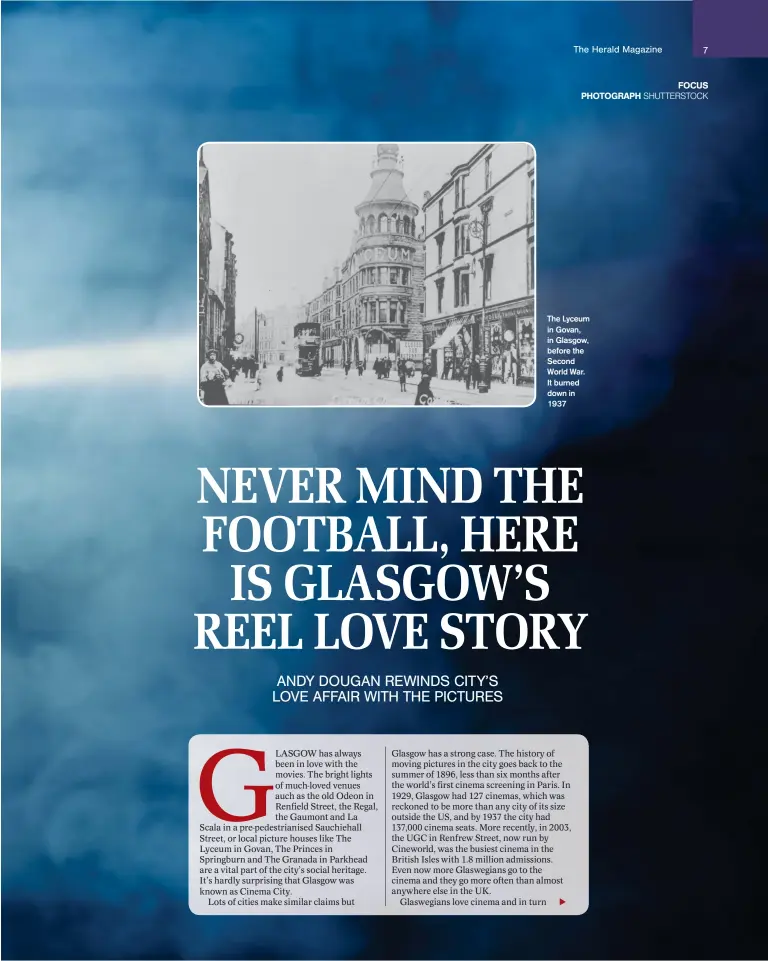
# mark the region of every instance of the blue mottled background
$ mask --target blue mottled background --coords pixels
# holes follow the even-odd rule
[[[5,391],[3,398],[3,953],[5,958],[764,958],[757,912],[757,848],[752,833],[761,804],[754,750],[760,722],[756,658],[763,513],[758,507],[766,465],[763,392],[766,349],[766,65],[760,61],[704,62],[690,58],[690,9],[687,3],[4,3],[2,8],[3,352],[187,333],[194,344],[196,272],[195,151],[200,142],[220,140],[532,140],[539,152],[539,315],[566,310],[593,316],[586,383],[566,410],[435,410],[420,419],[399,411],[204,410],[187,383],[45,384]],[[311,651],[282,657],[194,653],[194,610],[220,610],[227,596],[226,564],[201,555],[197,465],[579,464],[586,470],[580,554],[554,566],[553,610],[592,612],[582,654],[431,654],[430,669],[500,673],[507,699],[492,709],[325,708],[308,714],[270,706],[267,694],[279,669],[423,668],[423,659],[375,652],[317,663]],[[186,744],[198,732],[308,729],[581,732],[592,742],[591,908],[583,917],[528,919],[243,919],[195,917],[186,906]],[[580,89],[670,89],[680,79],[709,79],[708,104],[580,103]],[[574,57],[572,43],[661,44],[659,58]],[[449,509],[434,524],[451,526]]]

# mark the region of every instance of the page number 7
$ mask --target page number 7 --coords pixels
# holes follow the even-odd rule
[[[708,50],[708,46],[703,46],[703,53],[706,54]]]

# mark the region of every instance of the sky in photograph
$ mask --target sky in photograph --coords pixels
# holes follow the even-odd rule
[[[240,320],[255,307],[264,310],[309,300],[321,292],[324,278],[347,257],[357,221],[353,208],[365,198],[376,153],[376,143],[334,144],[312,144],[214,143],[204,145],[204,161],[209,170],[212,217],[233,233],[237,258],[237,315]],[[448,178],[452,169],[472,156],[481,147],[481,143],[408,143],[400,145],[405,177],[404,184],[408,196],[421,207],[426,189],[434,193]]]

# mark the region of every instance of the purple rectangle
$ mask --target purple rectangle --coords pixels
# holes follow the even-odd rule
[[[693,0],[693,53],[694,57],[717,58],[768,58],[768,0]]]

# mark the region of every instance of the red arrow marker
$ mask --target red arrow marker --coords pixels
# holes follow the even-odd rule
[[[562,905],[566,903],[566,902],[564,899],[560,898],[559,900],[559,904]]]

